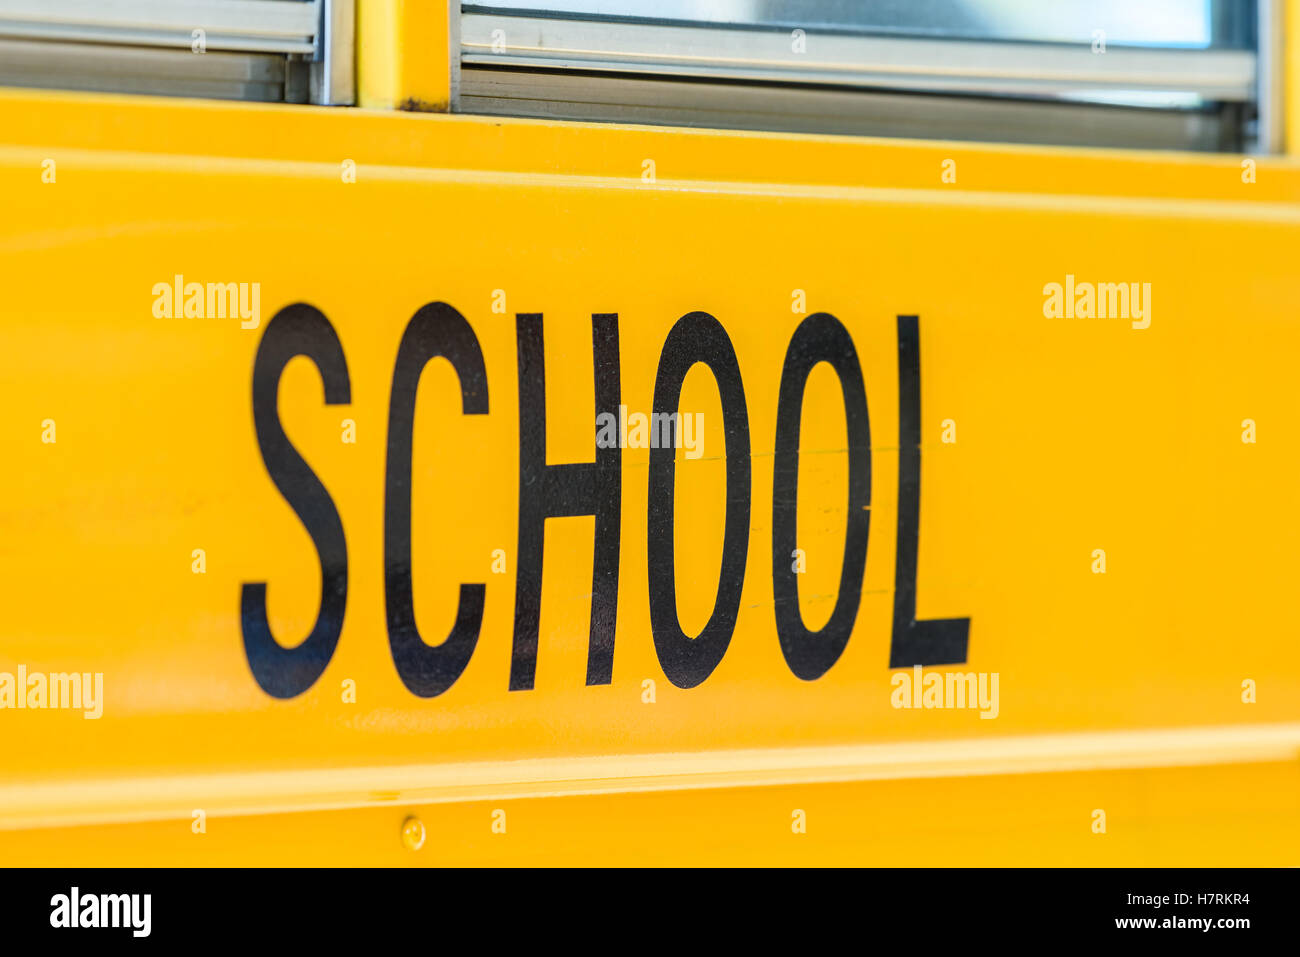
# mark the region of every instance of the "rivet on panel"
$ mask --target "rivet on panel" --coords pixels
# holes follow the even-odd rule
[[[410,816],[403,823],[401,833],[403,845],[411,851],[417,851],[421,849],[426,839],[426,830],[424,824],[418,817]]]

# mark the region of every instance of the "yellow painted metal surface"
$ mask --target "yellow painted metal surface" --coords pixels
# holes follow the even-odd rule
[[[371,108],[428,111],[446,111],[451,101],[451,64],[452,38],[459,25],[450,23],[450,5],[436,0],[356,0],[357,11],[356,60],[360,106]]]
[[[884,863],[1191,863],[1295,863],[1300,651],[1292,632],[1300,422],[1294,414],[1300,167],[1264,160],[1246,184],[1238,159],[658,130],[330,110],[0,93],[0,237],[6,466],[0,473],[0,576],[7,594],[0,672],[103,674],[102,717],[76,709],[4,708],[0,854],[25,861],[364,862],[854,861]],[[728,503],[749,513],[722,577],[728,472],[739,458],[713,377],[699,364],[685,374],[679,410],[702,413],[702,453],[674,450],[676,615],[686,636],[706,626],[722,579],[740,587],[731,639],[716,666],[691,688],[662,657],[652,626],[653,449],[621,448],[616,626],[609,683],[589,684],[594,518],[547,519],[533,687],[512,690],[521,496],[520,331],[543,314],[547,461],[594,461],[593,315],[617,314],[620,405],[650,413],[665,343],[684,315],[711,314],[730,342],[743,388],[750,480]],[[791,336],[815,313],[833,314],[854,344],[870,421],[869,534],[859,603],[842,653],[813,681],[794,675],[778,637],[773,548],[778,397]],[[270,695],[251,668],[240,602],[264,582],[270,630],[289,649],[314,629],[323,583],[315,542],[273,480],[255,430],[254,367],[274,316],[301,302],[329,321],[348,371],[345,397],[303,356],[285,365],[273,411],[336,509],[347,552],[346,616],[324,670],[289,698]],[[438,301],[460,312],[482,354],[486,408],[474,415],[447,361],[429,363],[414,395],[410,534],[415,626],[433,647],[454,627],[462,583],[483,584],[483,623],[463,672],[431,698],[413,693],[390,649],[385,539],[398,347],[420,307]],[[916,317],[919,351],[918,619],[970,619],[964,657],[924,669],[999,676],[997,708],[896,708],[909,668],[890,668],[900,550],[900,471],[908,460],[900,316]],[[813,367],[798,414],[798,612],[813,631],[832,617],[852,514],[846,403],[835,373]],[[1045,286],[1148,283],[1143,317],[1052,318]],[[157,314],[177,275],[186,283],[257,283],[259,310],[247,319]],[[430,825],[428,851],[405,852],[398,833],[412,807]],[[495,808],[508,811],[507,835],[490,830]]]
[[[1292,861],[1300,835],[1300,769],[1290,762],[1167,769],[894,780],[879,782],[692,790],[399,806],[392,802],[349,810],[267,815],[209,816],[203,834],[195,834],[189,819],[0,833],[6,863],[51,866],[246,866],[250,861],[267,865],[488,866],[768,865],[897,866],[1240,866]],[[400,839],[401,824],[412,815],[426,825],[424,846],[412,851]],[[1108,809],[1106,834],[1091,832],[1091,810]],[[791,830],[795,812],[804,812],[805,832]]]

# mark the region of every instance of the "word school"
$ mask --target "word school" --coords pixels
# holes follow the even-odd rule
[[[873,453],[866,384],[851,332],[837,317],[825,312],[808,316],[792,331],[778,382],[773,455],[751,457],[750,414],[740,364],[724,324],[705,311],[692,311],[675,320],[657,357],[652,412],[663,420],[678,410],[686,373],[698,365],[711,373],[720,395],[725,476],[724,529],[718,591],[709,621],[695,638],[684,633],[678,620],[675,575],[675,442],[651,444],[649,467],[635,477],[647,483],[645,537],[649,623],[656,656],[667,679],[677,688],[692,689],[708,679],[725,656],[736,629],[746,575],[770,575],[775,636],[791,674],[815,682],[841,658],[858,617],[870,537]],[[533,690],[539,647],[545,525],[550,518],[595,517],[586,685],[612,683],[619,590],[623,497],[622,451],[614,433],[623,415],[618,313],[592,314],[595,425],[593,460],[553,463],[547,453],[545,360],[542,313],[517,313],[518,407],[491,406],[487,363],[474,327],[448,302],[430,302],[415,311],[401,337],[392,371],[382,514],[383,564],[366,570],[384,584],[389,649],[398,675],[409,691],[425,699],[445,693],[465,671],[481,635],[488,583],[462,583],[453,626],[446,637],[423,635],[416,624],[411,566],[412,468],[416,396],[422,373],[435,357],[447,360],[459,380],[460,398],[443,415],[517,415],[519,440],[515,604],[508,687],[513,693]],[[309,358],[321,375],[326,406],[352,403],[352,380],[343,343],[324,312],[301,302],[281,309],[265,326],[252,364],[252,420],[267,476],[302,522],[320,561],[322,589],[316,624],[306,639],[289,648],[272,633],[265,581],[243,582],[239,612],[244,648],[253,678],[269,696],[289,699],[307,691],[324,672],[341,637],[352,571],[345,522],[324,482],[293,446],[280,420],[278,398],[282,372],[298,356]],[[845,414],[847,472],[846,526],[838,595],[829,621],[816,632],[806,626],[800,610],[798,576],[789,559],[796,548],[801,421],[806,384],[814,367],[824,362],[837,375]],[[895,526],[893,619],[880,659],[892,669],[966,662],[970,618],[918,619],[916,606],[921,474],[921,360],[918,316],[898,315],[897,509]],[[751,484],[754,467],[771,468],[770,567],[747,569],[752,521]],[[454,503],[455,508],[499,509],[508,503],[483,500]]]

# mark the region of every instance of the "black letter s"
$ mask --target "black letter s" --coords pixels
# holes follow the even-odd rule
[[[277,698],[289,699],[307,690],[320,677],[331,658],[341,632],[348,588],[347,547],[339,514],[327,490],[288,439],[279,420],[277,401],[281,374],[290,361],[300,354],[312,360],[322,376],[325,404],[350,404],[350,380],[341,344],[330,322],[318,309],[299,302],[282,309],[267,325],[254,362],[252,398],[255,432],[269,476],[305,526],[317,550],[321,566],[322,592],[318,617],[310,634],[297,648],[283,648],[272,636],[266,609],[266,583],[247,583],[242,586],[241,621],[245,649],[252,673],[263,690]]]

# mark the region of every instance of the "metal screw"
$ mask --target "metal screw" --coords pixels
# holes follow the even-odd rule
[[[402,841],[405,847],[412,851],[419,851],[426,840],[426,830],[422,821],[418,817],[408,816],[403,823],[401,833]]]

